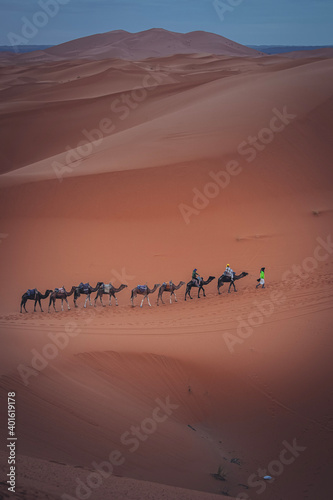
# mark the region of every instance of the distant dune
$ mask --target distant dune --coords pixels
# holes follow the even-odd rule
[[[46,49],[19,55],[16,61],[26,62],[31,61],[53,61],[67,59],[92,59],[96,60],[110,58],[115,58],[129,60],[140,60],[153,57],[162,57],[179,54],[203,53],[230,56],[258,56],[264,54],[258,51],[239,44],[219,35],[201,31],[197,31],[184,34],[169,31],[162,29],[151,29],[146,31],[135,33],[119,30],[85,37],[68,42]],[[5,57],[11,61],[13,55],[7,52],[6,55],[0,53],[0,59]]]
[[[256,50],[261,51],[265,53],[270,55],[275,54],[280,54],[293,52],[300,51],[314,51],[320,49],[328,48],[332,48],[332,46],[296,46],[280,45],[282,46],[274,45],[250,45],[248,46]]]
[[[310,50],[301,50],[288,52],[282,55],[295,59],[300,58],[333,58],[333,48],[329,47],[325,47],[327,48],[322,48]]]

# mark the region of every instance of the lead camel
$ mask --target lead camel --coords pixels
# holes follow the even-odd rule
[[[241,279],[247,276],[249,274],[246,272],[242,272],[242,273],[238,275],[234,275],[234,277],[232,281],[230,277],[230,276],[221,275],[218,279],[217,287],[219,295],[220,293],[220,287],[223,286],[224,283],[230,283],[228,290],[228,293],[230,293],[231,286],[235,287],[234,288],[234,291],[237,292],[237,290],[235,286],[234,281]]]

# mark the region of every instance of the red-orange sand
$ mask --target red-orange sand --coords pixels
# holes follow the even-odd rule
[[[116,499],[212,499],[223,494],[239,499],[288,500],[319,500],[331,497],[332,417],[332,299],[333,295],[332,192],[333,61],[328,55],[297,58],[235,54],[219,55],[187,54],[145,59],[143,50],[139,61],[104,58],[105,41],[83,60],[84,44],[74,61],[57,47],[57,60],[36,61],[22,57],[1,65],[0,255],[1,259],[0,321],[1,331],[1,443],[7,441],[7,392],[16,391],[17,459],[16,496],[10,496],[6,483],[8,448],[1,448],[1,491],[4,498],[44,499],[69,498]],[[68,290],[82,281],[124,283],[129,286],[118,294],[119,307],[114,304],[83,308],[84,296],[78,299],[78,310],[69,296],[70,310],[48,313],[48,298],[42,302],[45,313],[34,313],[32,300],[27,303],[28,314],[19,314],[20,297],[28,288],[51,289],[64,285]],[[184,301],[185,285],[176,292],[178,302],[170,304],[168,294],[163,295],[165,305],[156,306],[157,292],[150,296],[151,308],[137,296],[134,309],[130,304],[130,291],[138,284],[189,281],[194,267],[203,277],[216,276],[199,300],[193,288],[191,300]],[[237,274],[245,270],[248,276],[236,282],[238,292],[217,294],[217,280],[228,262]],[[266,266],[266,289],[255,289],[261,266]],[[95,471],[104,461],[104,477]],[[220,470],[223,481],[213,477]]]

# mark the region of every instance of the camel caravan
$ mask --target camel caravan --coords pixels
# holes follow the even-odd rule
[[[57,313],[56,304],[56,300],[61,300],[61,310],[64,311],[64,300],[67,305],[68,310],[70,310],[70,306],[67,298],[73,295],[74,308],[78,308],[77,300],[81,295],[85,297],[84,308],[87,308],[87,301],[92,307],[91,294],[97,292],[93,302],[96,308],[98,298],[104,308],[103,295],[109,295],[109,306],[111,306],[111,299],[114,298],[116,307],[118,303],[116,294],[127,288],[127,284],[122,284],[117,288],[110,283],[98,282],[94,288],[88,283],[81,283],[77,286],[73,286],[68,292],[64,286],[53,290],[46,290],[44,295],[36,289],[30,289],[22,295],[20,311],[28,312],[26,308],[26,304],[28,300],[34,301],[34,312],[36,312],[36,307],[38,303],[42,313],[43,311],[41,301],[49,297],[48,313],[52,308]],[[149,288],[148,284],[136,286],[131,292],[131,304],[134,308],[134,299],[138,296],[142,297],[140,305],[142,309],[145,299],[150,307],[151,305],[149,296],[158,289],[157,306],[161,303],[164,304],[163,297],[163,293],[169,293],[169,300],[171,305],[173,296],[176,303],[177,301],[176,291],[180,289],[186,282],[180,281],[177,285],[170,281],[162,284],[154,284],[153,288]],[[191,280],[186,284],[185,299],[193,299],[191,292],[192,288],[197,289],[199,299],[201,291],[204,298],[206,296],[204,287],[214,280],[216,276],[209,276],[206,280],[199,275],[196,268],[194,269]],[[237,276],[227,264],[226,271],[218,278],[217,285],[218,294],[221,294],[220,289],[225,283],[229,283],[228,294],[233,286],[234,292],[238,292],[234,282],[247,276],[248,272],[242,272]],[[264,289],[264,280],[261,279],[262,286]]]

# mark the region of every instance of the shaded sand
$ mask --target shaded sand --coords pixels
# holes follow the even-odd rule
[[[45,461],[21,456],[18,462],[20,473],[20,487],[17,488],[15,497],[23,500],[33,498],[37,500],[55,500],[60,498],[73,488],[73,484],[78,485],[77,480],[84,482],[93,470],[80,466],[71,466],[53,461]],[[113,476],[105,477],[100,487],[96,490],[92,489],[94,499],[116,498],[119,500],[127,500],[125,499],[140,500],[144,499],[159,500],[162,498],[166,500],[212,500],[221,498],[216,495],[140,481],[127,478]],[[81,484],[81,489],[77,489],[80,495],[89,494],[89,489],[85,491]],[[2,498],[13,498],[13,496],[4,492]],[[6,458],[1,451],[0,458],[0,463]],[[6,469],[2,467],[1,469],[6,475]],[[67,493],[69,499],[75,497]]]
[[[1,358],[1,407],[4,412],[6,391],[16,391],[20,465],[17,489],[21,498],[55,498],[75,494],[76,477],[83,479],[115,449],[125,458],[114,470],[116,476],[106,480],[90,498],[214,498],[213,494],[255,498],[260,490],[262,500],[328,498],[332,450],[332,339],[333,251],[331,243],[332,215],[332,60],[308,59],[226,57],[190,54],[140,61],[80,60],[3,66],[1,75],[2,167],[0,208],[1,258],[0,323],[3,352]],[[84,297],[69,311],[47,313],[48,300],[43,301],[44,312],[32,313],[32,302],[26,304],[30,314],[19,315],[20,296],[28,288],[45,289],[111,280],[116,286],[124,282],[129,286],[118,294],[119,305],[83,309]],[[139,283],[188,282],[195,266],[203,277],[220,276],[228,262],[236,272],[247,271],[248,276],[237,282],[238,293],[228,294],[225,285],[217,295],[216,279],[206,287],[206,299],[192,291],[193,300],[184,301],[184,286],[177,293],[178,302],[156,306],[157,292],[151,296],[152,307],[130,307],[130,292]],[[75,149],[82,138],[82,130],[92,131],[106,117],[114,119],[116,128],[84,157],[68,165],[58,180],[52,162],[64,162],[67,145]],[[271,126],[271,120],[285,109],[289,120],[264,147],[262,141],[253,162],[240,144]],[[148,93],[122,120],[120,112],[109,115],[110,103],[137,89]],[[211,185],[232,160],[238,164],[226,185]],[[295,442],[302,449],[281,465],[281,453]],[[255,289],[260,266],[266,266],[267,290]],[[148,92],[143,79],[154,74],[161,82]],[[148,431],[129,444],[129,434],[142,425]],[[154,415],[162,416],[167,401],[174,405],[163,421],[151,420]],[[266,472],[276,478],[272,483],[261,482]],[[221,466],[225,482],[213,477]],[[193,207],[185,222],[184,206]],[[4,426],[0,427],[1,440],[6,438]]]

